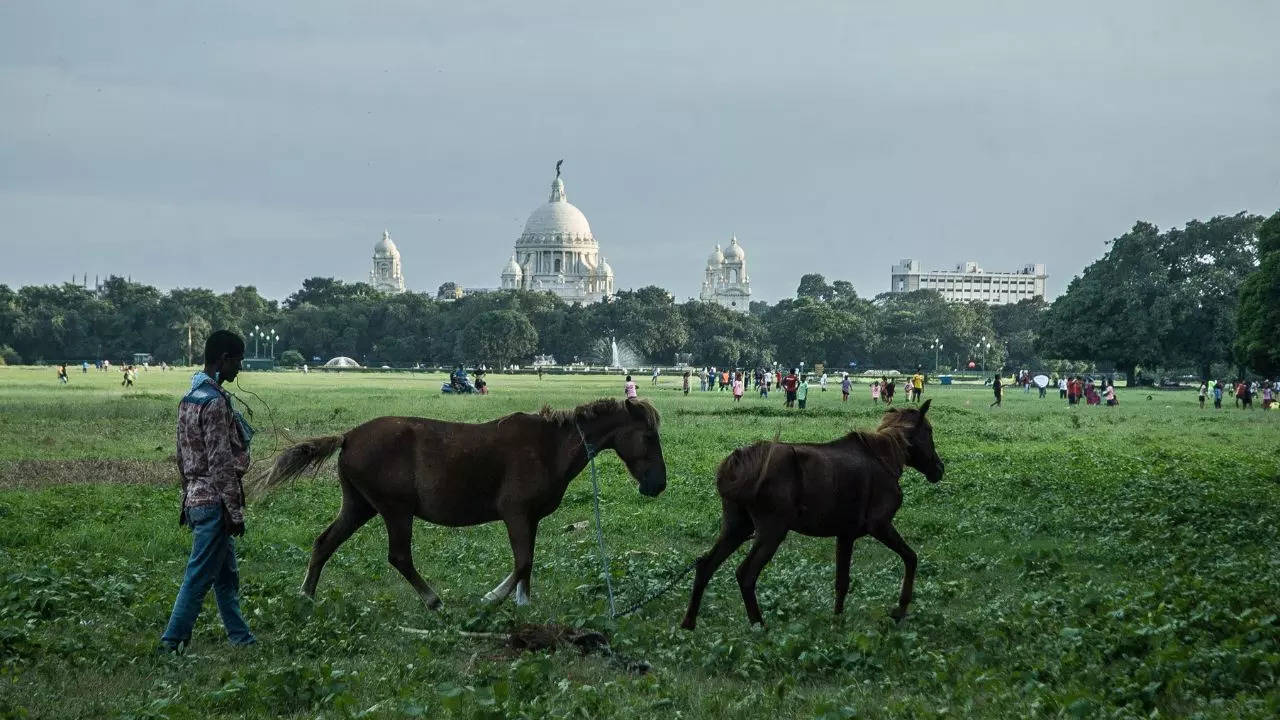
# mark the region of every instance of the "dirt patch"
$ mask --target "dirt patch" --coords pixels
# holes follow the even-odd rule
[[[178,473],[175,462],[169,461],[117,460],[18,460],[14,461],[0,461],[0,490],[27,489],[39,489],[56,486],[76,484],[172,484],[178,482]]]

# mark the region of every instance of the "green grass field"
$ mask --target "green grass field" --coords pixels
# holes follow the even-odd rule
[[[378,521],[366,525],[328,564],[314,604],[297,594],[312,542],[337,512],[340,494],[330,468],[250,507],[247,535],[239,544],[243,607],[261,644],[242,651],[227,646],[210,596],[188,655],[159,657],[154,651],[178,588],[190,538],[176,523],[179,491],[172,461],[177,403],[191,372],[140,373],[136,389],[121,389],[119,373],[73,373],[69,386],[58,386],[52,369],[0,369],[0,717],[615,717],[694,718],[817,717],[1274,717],[1280,713],[1280,430],[1280,412],[1197,409],[1193,392],[1120,391],[1120,407],[1076,407],[1011,389],[1001,409],[987,409],[991,391],[976,387],[927,388],[946,479],[935,487],[909,469],[897,527],[921,556],[915,601],[901,625],[888,619],[903,571],[898,557],[868,538],[857,543],[848,609],[842,618],[833,616],[834,542],[791,535],[759,581],[768,630],[748,628],[733,574],[743,549],[712,580],[696,632],[677,629],[692,578],[629,618],[608,619],[593,531],[564,529],[591,516],[591,483],[585,474],[572,484],[560,509],[541,523],[531,606],[484,610],[479,598],[510,571],[510,552],[501,524],[454,530],[417,523],[414,540],[416,566],[445,599],[445,612],[429,613],[386,560],[386,534]],[[643,498],[614,455],[602,456],[603,511],[620,605],[656,589],[712,543],[719,514],[713,468],[732,448],[780,432],[784,440],[820,441],[875,424],[880,413],[862,385],[845,405],[837,388],[812,394],[807,411],[785,411],[779,397],[733,405],[726,393],[679,393],[679,378],[665,377],[656,389],[643,377],[640,392],[659,406],[670,485],[659,499]],[[274,409],[257,408],[254,458],[265,461],[286,432],[295,437],[340,432],[377,415],[402,414],[470,421],[621,394],[621,377],[492,377],[490,397],[441,397],[441,375],[344,375],[244,374],[240,382]],[[647,675],[629,671],[624,661],[570,650],[519,654],[480,634],[549,621],[604,630],[617,656],[650,664]]]

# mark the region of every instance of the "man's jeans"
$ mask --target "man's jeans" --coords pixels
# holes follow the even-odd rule
[[[162,640],[165,645],[172,647],[182,643],[189,643],[194,625],[208,590],[213,587],[219,611],[230,641],[239,645],[256,642],[239,609],[239,581],[233,541],[223,526],[221,504],[187,508],[186,515],[193,529],[193,545],[183,582]]]

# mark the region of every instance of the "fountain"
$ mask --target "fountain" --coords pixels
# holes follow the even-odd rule
[[[611,337],[606,340],[602,338],[596,345],[596,351],[595,356],[599,358],[601,363],[607,362],[607,369],[617,370],[637,367],[644,364],[643,359],[627,345],[626,341],[619,343],[616,339]]]

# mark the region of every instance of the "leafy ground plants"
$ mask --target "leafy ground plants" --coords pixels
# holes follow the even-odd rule
[[[899,528],[921,557],[915,604],[901,625],[888,619],[902,571],[898,558],[871,541],[857,545],[847,614],[833,617],[832,542],[791,537],[761,578],[759,594],[770,628],[748,628],[731,571],[712,580],[696,632],[678,631],[689,581],[626,619],[607,618],[593,532],[576,528],[591,516],[590,482],[580,478],[540,531],[531,607],[481,608],[479,598],[509,571],[510,554],[500,525],[455,530],[417,524],[413,547],[418,568],[444,597],[445,612],[429,614],[386,560],[386,533],[376,521],[365,527],[329,562],[314,603],[297,594],[311,542],[337,511],[339,494],[330,469],[250,507],[248,536],[239,544],[245,610],[261,644],[244,650],[226,646],[210,599],[188,654],[158,657],[154,651],[179,583],[190,537],[176,526],[177,483],[172,461],[174,411],[188,374],[146,372],[133,390],[120,389],[117,377],[89,372],[60,387],[49,370],[0,369],[0,717],[612,717],[1151,717],[1273,717],[1280,713],[1280,552],[1279,413],[1198,410],[1193,393],[1121,391],[1119,408],[1076,407],[1013,390],[1000,409],[987,409],[989,391],[959,386],[926,390],[948,477],[935,487],[908,470]],[[622,605],[657,588],[712,543],[720,513],[711,478],[715,465],[731,448],[779,432],[787,440],[823,440],[879,418],[863,386],[843,405],[838,392],[812,392],[804,413],[750,395],[738,406],[720,392],[681,394],[675,378],[642,389],[664,412],[662,434],[670,474],[668,491],[656,500],[642,498],[615,457],[601,459],[605,525]],[[493,377],[488,397],[440,397],[440,376],[282,374],[246,374],[240,383],[272,408],[254,401],[258,459],[292,438],[340,431],[379,414],[409,414],[472,420],[621,393],[620,377]],[[610,657],[567,650],[515,653],[490,637],[524,623],[552,622],[602,631],[616,655],[649,663],[643,675]]]

